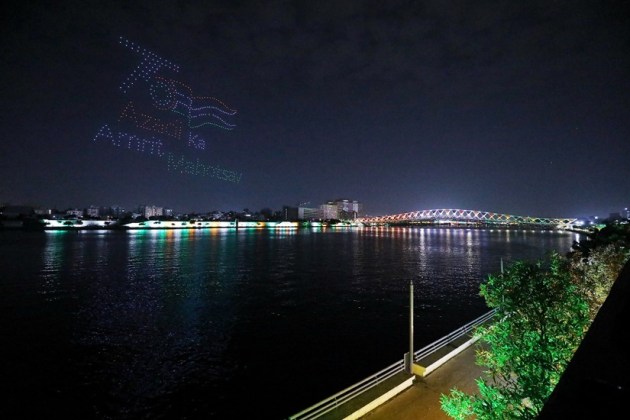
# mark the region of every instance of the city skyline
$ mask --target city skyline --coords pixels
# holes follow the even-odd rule
[[[353,197],[364,203],[366,214],[378,215],[437,208],[481,209],[503,213],[552,217],[607,216],[628,206],[630,194],[630,156],[629,57],[628,6],[621,2],[546,2],[428,3],[319,2],[315,5],[301,2],[164,4],[87,2],[62,2],[45,8],[41,2],[11,2],[3,4],[3,118],[4,140],[0,146],[0,203],[41,205],[56,208],[97,205],[156,203],[182,212],[274,208],[304,202],[323,203],[333,197]]]
[[[227,220],[240,217],[261,219],[308,220],[324,220],[365,218],[370,219],[383,217],[412,217],[413,214],[422,213],[424,219],[427,215],[435,213],[440,216],[444,214],[476,214],[504,218],[576,219],[582,222],[592,223],[630,219],[630,211],[628,207],[614,209],[607,214],[575,215],[552,218],[529,214],[525,215],[507,214],[481,209],[419,209],[396,213],[375,215],[363,212],[364,204],[357,200],[338,199],[315,205],[309,202],[257,209],[246,207],[242,209],[208,209],[181,211],[166,206],[153,204],[142,204],[129,206],[109,205],[72,206],[59,208],[40,206],[5,204],[0,203],[0,219],[3,215],[9,219],[27,216],[33,214],[39,217],[68,215],[80,218],[108,219],[113,218],[144,216],[148,218],[155,216],[179,217],[194,215]]]

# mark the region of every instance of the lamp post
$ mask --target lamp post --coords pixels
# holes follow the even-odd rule
[[[409,299],[409,349],[407,365],[407,372],[412,375],[413,372],[413,365],[414,347],[413,343],[414,335],[414,299],[413,280],[410,280],[409,288],[410,292]]]

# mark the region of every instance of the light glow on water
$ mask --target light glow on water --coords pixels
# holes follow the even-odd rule
[[[0,307],[5,315],[0,321],[5,331],[22,331],[5,341],[8,352],[19,356],[5,377],[20,390],[36,384],[38,395],[52,395],[50,405],[64,412],[53,390],[65,388],[75,403],[87,410],[110,410],[119,417],[131,413],[131,417],[182,416],[204,413],[209,417],[260,417],[262,406],[266,417],[284,418],[402,358],[407,346],[406,308],[409,279],[423,292],[416,295],[417,319],[415,339],[418,349],[487,311],[479,293],[479,284],[488,273],[499,271],[501,257],[506,265],[518,258],[539,258],[548,250],[568,251],[575,236],[571,233],[421,227],[387,228],[354,229],[231,229],[142,229],[123,231],[90,231],[4,232],[5,241],[0,243],[0,266],[4,281],[0,282]],[[76,376],[90,379],[102,391],[92,394]],[[278,395],[285,395],[280,404],[264,404]],[[243,392],[250,396],[251,404],[242,404]]]

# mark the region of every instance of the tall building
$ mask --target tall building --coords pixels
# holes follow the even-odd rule
[[[339,219],[339,217],[337,205],[333,204],[322,204],[321,206],[320,204],[320,209],[323,221],[324,220]]]
[[[355,200],[343,199],[340,198],[332,201],[328,201],[326,205],[335,205],[337,208],[337,218],[341,220],[351,220],[355,219],[361,215],[362,209],[362,205],[359,201]]]
[[[95,206],[91,205],[86,211],[87,216],[93,218],[98,218],[99,216],[99,208]]]
[[[297,207],[283,206],[283,211],[282,209],[283,216],[283,220],[287,221],[291,221],[298,220],[299,218],[299,212]]]
[[[110,211],[113,216],[117,218],[118,218],[122,217],[125,212],[126,214],[125,208],[122,207],[118,205],[114,205],[110,207]]]
[[[81,210],[74,208],[76,209],[70,209],[66,211],[66,215],[71,216],[78,218],[84,217],[83,216],[83,210]]]
[[[303,207],[299,206],[297,210],[298,210],[298,219],[301,220],[318,220],[322,218],[321,213],[319,208],[313,208]]]
[[[141,206],[140,208],[140,212],[144,217],[148,218],[158,216],[163,216],[164,214],[164,210],[162,207],[158,207],[153,205],[154,206]]]
[[[35,208],[34,211],[36,215],[43,216],[49,216],[52,214],[52,210],[51,209],[41,208]]]

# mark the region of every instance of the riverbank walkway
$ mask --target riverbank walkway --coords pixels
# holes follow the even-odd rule
[[[338,420],[346,418],[358,418],[366,420],[386,420],[393,419],[408,420],[417,419],[438,420],[450,418],[441,410],[440,399],[441,394],[448,394],[454,386],[467,393],[474,393],[478,391],[475,380],[483,374],[481,367],[475,364],[475,350],[479,342],[469,346],[425,377],[411,375],[401,372],[357,397],[318,418],[328,420]],[[413,384],[372,410],[360,417],[354,416],[357,410],[396,387],[413,378]]]
[[[417,360],[414,366],[414,375],[401,371],[320,416],[307,414],[294,417],[296,419],[318,418],[327,420],[356,419],[376,420],[381,419],[448,419],[441,409],[440,396],[449,393],[453,386],[469,394],[477,391],[475,380],[483,375],[482,368],[475,364],[475,352],[480,343],[473,340],[473,331],[454,338]],[[345,400],[342,392],[341,401]],[[491,317],[490,313],[483,317]]]
[[[477,344],[473,344],[454,357],[449,360],[426,377],[416,376],[413,385],[361,418],[366,420],[397,419],[403,420],[422,419],[431,420],[436,419],[450,419],[441,409],[440,400],[441,394],[448,394],[454,386],[467,393],[474,393],[478,391],[475,380],[483,374],[482,367],[475,365],[475,350]]]
[[[626,326],[630,315],[630,260],[611,289],[609,295],[539,417],[541,419],[574,418],[614,418],[623,413],[630,398],[630,329]],[[483,375],[483,369],[475,364],[475,349],[481,344],[477,342],[442,364],[426,377],[416,376],[412,385],[359,418],[363,420],[373,420],[450,419],[441,409],[440,396],[455,387],[469,394],[478,392],[475,380]],[[331,412],[327,419],[342,419],[348,414],[340,412]],[[397,378],[400,383],[405,379]],[[380,392],[376,389],[369,392]]]

